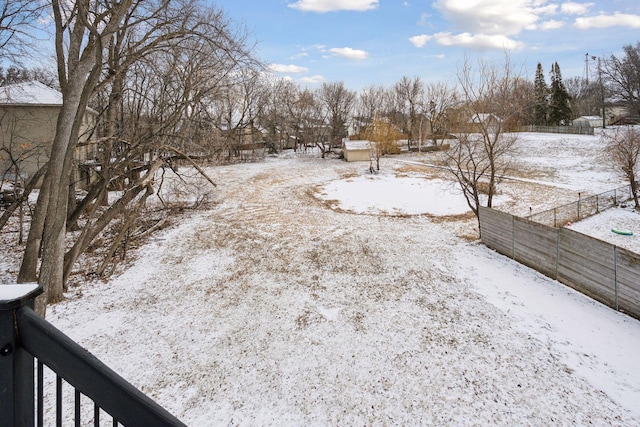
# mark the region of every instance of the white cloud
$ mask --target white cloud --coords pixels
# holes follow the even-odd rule
[[[308,69],[304,67],[298,66],[292,64],[288,65],[280,64],[272,64],[268,66],[272,71],[282,73],[300,73],[308,71]]]
[[[453,35],[450,33],[438,33],[433,36],[437,43],[444,46],[462,46],[472,48],[492,48],[513,50],[523,48],[523,43],[514,40],[502,35],[482,35],[484,34],[473,35],[470,33],[464,33]]]
[[[431,17],[431,15],[427,13],[422,13],[418,22],[419,27],[420,26],[422,26],[426,25]]]
[[[379,0],[299,0],[296,2],[288,5],[288,7],[304,11],[323,13],[335,11],[365,11],[377,8]]]
[[[467,32],[455,35],[447,32],[442,32],[432,35],[420,35],[409,38],[409,40],[415,47],[420,48],[424,46],[428,41],[434,40],[439,44],[443,46],[459,46],[482,49],[486,48],[495,49],[503,49],[514,50],[522,48],[524,44],[503,35],[486,35],[480,34],[474,35]]]
[[[343,57],[349,59],[355,60],[359,60],[366,59],[368,55],[366,51],[354,49],[347,47],[342,48],[333,48],[329,50],[335,55]]]
[[[557,10],[557,4],[546,4],[548,0],[478,0],[474,1],[464,0],[436,0],[434,5],[455,28],[465,33],[484,35],[481,37],[515,35],[526,29],[533,29],[542,16],[554,14]]]
[[[409,40],[415,47],[420,48],[424,46],[427,42],[433,38],[432,36],[428,35],[420,35],[409,38]]]
[[[562,21],[554,20],[549,20],[544,22],[543,22],[539,25],[539,29],[544,30],[553,30],[561,28],[566,24]]]
[[[306,84],[313,84],[311,85],[319,84],[325,81],[324,77],[320,75],[313,75],[315,76],[305,77],[299,79],[300,82]]]
[[[566,14],[579,15],[583,15],[588,12],[588,11],[593,5],[593,3],[584,3],[570,2],[566,2],[561,5],[561,12]]]
[[[576,28],[583,30],[594,28],[605,28],[617,26],[621,27],[640,28],[640,15],[636,15],[617,13],[612,14],[614,15],[608,15],[602,14],[597,16],[589,17],[577,18],[574,24]]]

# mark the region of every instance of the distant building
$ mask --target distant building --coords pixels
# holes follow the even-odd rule
[[[616,125],[636,125],[640,124],[640,116],[637,112],[630,109],[627,104],[622,104],[618,103],[607,107],[607,124]]]
[[[26,180],[36,172],[48,160],[56,130],[58,114],[62,106],[62,93],[38,82],[27,82],[0,87],[0,172],[6,178],[13,179],[17,171],[22,179]],[[97,112],[88,108],[83,118],[75,158],[77,165],[73,178],[80,188],[86,185],[95,177],[94,167],[97,163],[97,146],[92,131],[97,120]]]
[[[582,116],[577,118],[572,121],[572,126],[577,127],[603,127],[603,121],[602,117],[598,116]]]
[[[481,113],[479,114],[475,114],[468,120],[468,124],[470,125],[472,129],[476,127],[476,130],[484,129],[486,131],[490,133],[494,133],[500,130],[502,123],[502,119],[494,114],[490,113]]]

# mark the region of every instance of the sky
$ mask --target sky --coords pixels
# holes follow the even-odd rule
[[[522,0],[262,0],[218,0],[215,4],[223,9],[231,19],[245,25],[257,43],[255,52],[275,74],[312,87],[325,82],[344,82],[349,89],[358,90],[371,85],[389,86],[404,77],[419,77],[426,82],[438,81],[455,82],[457,73],[465,59],[475,62],[479,59],[503,61],[507,53],[513,65],[527,77],[533,78],[536,66],[540,61],[547,76],[552,64],[558,61],[564,78],[584,77],[587,61],[591,78],[597,74],[596,61],[584,59],[620,53],[623,46],[640,42],[640,4],[639,0],[578,1]]]

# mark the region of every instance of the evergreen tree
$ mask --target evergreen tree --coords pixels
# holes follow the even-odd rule
[[[534,83],[534,94],[535,98],[534,113],[534,125],[547,125],[549,101],[548,97],[549,91],[543,71],[542,66],[539,62],[537,66]]]
[[[551,79],[550,100],[548,114],[548,120],[550,125],[568,125],[570,122],[572,113],[570,103],[570,98],[567,90],[563,82],[559,65],[556,61],[552,66],[551,75]]]

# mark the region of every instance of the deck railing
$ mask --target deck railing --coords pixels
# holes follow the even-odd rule
[[[114,426],[185,426],[182,422],[167,411],[33,311],[34,298],[43,291],[37,284],[22,285],[0,285],[0,418],[3,426],[45,426],[45,415],[55,414],[55,426],[70,425],[63,415],[68,413],[62,405],[69,401],[63,397],[65,385],[73,387],[73,424],[101,426],[101,418]],[[45,374],[46,367],[55,373],[55,408],[45,408]],[[84,413],[82,400],[93,402],[92,409],[85,420],[81,418]]]

